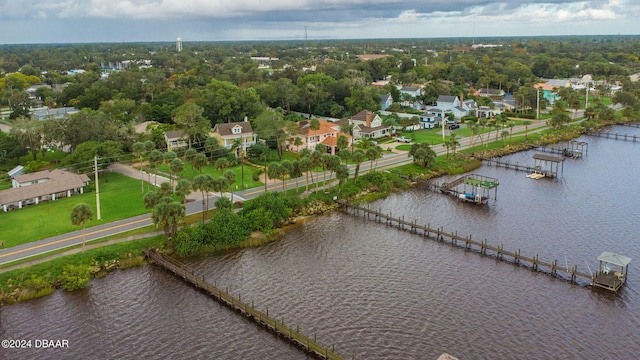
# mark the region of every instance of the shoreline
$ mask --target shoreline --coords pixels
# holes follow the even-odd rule
[[[338,206],[334,203],[329,205],[317,199],[312,203],[310,212],[291,218],[286,224],[269,234],[254,232],[242,243],[231,246],[222,246],[197,256],[202,257],[207,257],[230,251],[237,251],[247,247],[257,247],[276,241],[286,234],[287,230],[300,225],[330,211],[335,210]],[[538,146],[566,141],[582,136],[582,131],[575,128],[568,128],[561,133],[552,135],[548,137],[544,136],[541,142],[533,144],[528,143],[469,153],[459,153],[459,156],[465,157],[467,162],[474,161],[476,153],[491,157],[500,157],[523,151],[531,150],[533,145]],[[0,307],[48,295],[59,289],[59,278],[48,283],[32,289],[28,287],[22,289],[16,285],[13,291],[7,293],[0,289]],[[145,258],[139,259],[142,253],[135,254],[128,250],[127,258],[122,259],[122,252],[111,253],[112,257],[103,264],[94,264],[91,279],[101,277],[116,269],[124,269],[150,263]],[[66,251],[30,261],[14,265],[0,270],[0,277],[4,274],[17,270],[33,269],[39,265],[47,264],[55,260],[79,254],[84,255],[79,248]],[[120,239],[115,239],[100,243],[86,246],[85,250],[93,250],[103,248],[109,249],[110,246],[118,244],[130,244],[133,248],[138,243],[134,240],[149,239],[162,234],[161,230],[151,233],[131,236]],[[364,191],[353,197],[352,201],[362,201],[366,202],[389,196],[389,191],[378,192]],[[449,174],[448,172],[427,170],[429,179]],[[17,274],[19,279],[22,275],[22,286],[30,279],[24,279],[24,274]],[[462,173],[466,173],[474,169],[464,169]],[[161,243],[166,246],[166,239],[162,238]],[[603,126],[614,125],[618,122],[614,122]],[[14,279],[9,277],[7,283]],[[32,280],[35,276],[32,272],[31,276]],[[400,175],[394,172],[395,177]],[[416,183],[412,182],[411,187]]]

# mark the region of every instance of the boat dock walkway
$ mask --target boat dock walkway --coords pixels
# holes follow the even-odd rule
[[[495,246],[489,245],[486,239],[480,241],[472,240],[471,236],[461,236],[454,232],[447,232],[441,227],[433,228],[430,224],[420,225],[415,221],[407,221],[403,218],[394,218],[391,213],[387,214],[365,207],[352,204],[338,199],[337,203],[341,205],[345,213],[363,217],[367,219],[403,230],[408,231],[412,234],[420,234],[425,238],[429,238],[441,242],[447,242],[453,245],[477,252],[477,253],[516,265],[523,266],[535,271],[553,276],[571,283],[586,286],[590,285],[593,279],[592,275],[578,271],[578,266],[566,267],[559,266],[557,258],[550,262],[540,261],[537,254],[532,257],[522,256],[519,249],[512,252],[505,250],[503,244]],[[577,282],[579,278],[588,282]]]
[[[640,141],[640,137],[636,134],[623,134],[607,132],[600,132],[586,131],[584,134],[588,136],[591,136],[612,139],[626,141],[638,142]]]
[[[491,166],[501,167],[529,173],[534,173],[544,175],[544,177],[553,178],[558,177],[558,164],[564,162],[564,157],[560,157],[543,154],[536,154],[532,156],[537,165],[532,166],[528,165],[522,165],[517,162],[513,163],[509,161],[504,161],[499,158],[493,158],[475,157]],[[546,163],[548,162],[552,163],[549,169],[544,169],[541,163]],[[557,164],[555,170],[553,168],[553,164]]]
[[[345,358],[335,353],[333,345],[330,349],[316,341],[316,335],[312,339],[299,332],[299,326],[294,329],[284,324],[284,320],[278,320],[268,315],[268,309],[264,312],[257,310],[253,305],[253,301],[250,305],[242,301],[240,294],[235,297],[211,284],[207,282],[203,276],[197,276],[194,270],[188,266],[170,257],[160,253],[153,249],[147,249],[144,254],[154,261],[156,265],[174,273],[177,276],[213,297],[221,303],[236,311],[284,339],[295,345],[302,350],[315,357],[321,359],[332,359],[341,360]]]
[[[497,188],[499,184],[498,179],[476,174],[468,174],[450,182],[442,184],[418,178],[407,176],[400,176],[410,181],[415,182],[428,190],[442,193],[456,197],[460,201],[477,204],[486,204],[489,199],[489,190],[494,188],[494,201],[497,196]],[[458,188],[460,185],[464,186],[462,190]]]

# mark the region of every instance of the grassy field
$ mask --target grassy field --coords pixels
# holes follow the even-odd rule
[[[208,174],[214,178],[222,177],[227,170],[232,170],[236,175],[235,179],[234,189],[241,189],[242,185],[242,177],[243,167],[239,165],[227,169],[217,170],[212,166],[210,165],[202,168],[202,174]],[[244,167],[244,179],[245,189],[257,187],[265,185],[261,182],[252,180],[252,175],[259,170],[256,166],[245,164]],[[192,169],[190,163],[185,163],[183,171],[179,176],[183,178],[191,180],[196,176],[200,174],[197,169]],[[165,164],[158,165],[158,171],[169,174],[169,166]]]
[[[94,213],[93,220],[87,223],[87,227],[93,226],[142,214],[149,212],[143,207],[142,195],[139,181],[114,173],[107,173],[99,180],[101,211],[102,221],[96,220],[96,197],[94,191],[83,194],[39,204],[8,212],[0,212],[0,224],[2,241],[9,247],[81,229],[71,224],[70,217],[72,207],[78,203],[85,202],[89,205]]]

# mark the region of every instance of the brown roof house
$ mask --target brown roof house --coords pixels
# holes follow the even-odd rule
[[[38,204],[44,201],[48,201],[83,193],[84,187],[88,184],[90,180],[88,176],[84,174],[79,175],[69,171],[58,169],[50,171],[46,170],[33,173],[17,176],[12,179],[12,188],[4,191],[0,191],[0,206],[4,212],[13,209],[18,209],[30,204]]]
[[[235,151],[241,151],[246,154],[247,148],[255,144],[257,135],[253,131],[251,125],[245,116],[245,120],[241,122],[237,122],[216,124],[212,131],[213,135],[219,139],[221,146],[231,150],[235,142],[239,140],[239,146]],[[235,154],[239,156],[239,153]]]
[[[364,138],[375,139],[392,135],[392,128],[389,126],[384,126],[382,123],[382,119],[376,114],[368,110],[363,110],[349,118],[343,119],[338,122],[338,124],[349,122],[348,123],[353,126],[352,131],[354,139],[359,139]]]

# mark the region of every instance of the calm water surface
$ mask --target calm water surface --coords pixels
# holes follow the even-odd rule
[[[374,208],[467,235],[513,250],[520,249],[525,256],[537,255],[546,262],[557,258],[560,264],[577,265],[582,272],[597,267],[596,257],[604,250],[632,256],[628,286],[615,298],[567,282],[359,218],[338,213],[323,216],[289,231],[283,239],[263,247],[233,252],[220,257],[192,260],[191,265],[212,282],[277,317],[327,345],[335,344],[336,351],[347,358],[368,359],[435,359],[444,351],[463,359],[637,359],[640,353],[640,247],[638,243],[640,208],[638,155],[640,144],[606,139],[584,138],[589,144],[589,154],[582,160],[565,160],[562,179],[532,181],[521,172],[484,166],[473,173],[501,179],[496,201],[480,207],[456,202],[455,198],[414,189],[371,204]],[[189,359],[305,359],[306,355],[155,266],[116,272],[93,282],[92,288],[71,294],[58,291],[49,297],[0,309],[0,338],[69,339],[69,349],[0,350],[0,359],[131,359],[154,358]],[[531,164],[532,151],[509,156],[510,161]],[[639,130],[619,127],[612,131],[633,133]]]

